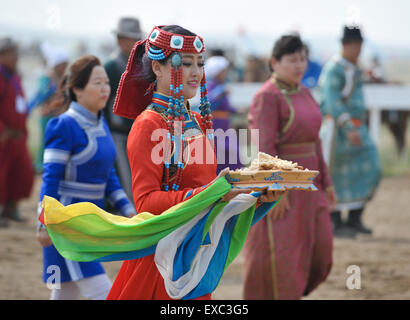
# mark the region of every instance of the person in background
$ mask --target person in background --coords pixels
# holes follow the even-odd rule
[[[232,171],[241,167],[239,159],[238,136],[231,126],[232,115],[236,113],[236,111],[232,106],[229,99],[229,92],[226,85],[230,62],[224,56],[212,56],[206,60],[205,67],[207,78],[208,97],[210,102],[213,119],[213,129],[215,130],[219,129],[224,131],[220,134],[216,134],[216,153],[218,157],[217,174],[228,166]],[[224,136],[224,141],[219,140]],[[220,159],[220,156],[223,156],[224,160]],[[231,129],[231,133],[227,130]]]
[[[114,168],[116,153],[115,146],[108,127],[102,113],[110,93],[109,81],[105,71],[98,58],[94,56],[85,56],[76,60],[68,69],[61,84],[59,95],[60,107],[55,100],[55,106],[69,110],[50,120],[46,128],[45,137],[43,182],[40,190],[38,215],[41,215],[41,202],[44,196],[53,197],[65,205],[81,202],[90,202],[103,209],[105,208],[105,198],[124,216],[131,217],[136,213],[134,208],[120,184]],[[50,299],[56,300],[79,299],[83,296],[89,299],[105,299],[111,287],[111,282],[100,263],[94,262],[76,262],[63,258],[55,248],[44,225],[38,222],[37,239],[43,247],[44,276],[44,282],[48,283],[49,271],[49,266],[56,266],[60,269],[61,283],[61,289],[52,288]]]
[[[307,67],[304,75],[302,79],[302,84],[306,87],[310,89],[312,89],[316,87],[322,70],[322,66],[317,62],[313,60],[310,56],[309,48],[306,44],[306,49],[308,61]]]
[[[36,107],[41,107],[39,125],[40,123],[40,142],[35,161],[35,169],[37,173],[41,173],[43,169],[44,135],[46,126],[49,120],[53,117],[57,116],[61,111],[52,107],[51,102],[55,96],[59,84],[62,79],[69,60],[69,56],[67,50],[52,47],[47,43],[42,43],[41,48],[42,52],[47,64],[47,72],[39,78],[37,91],[29,102],[28,107],[30,114]]]
[[[372,58],[370,67],[366,71],[364,75],[364,79],[366,82],[373,83],[388,83],[386,73],[381,63],[380,58],[376,55],[372,57]]]
[[[20,78],[17,71],[18,57],[18,45],[9,37],[0,39],[0,227],[7,227],[10,219],[21,222],[25,220],[20,215],[18,208],[18,202],[23,199],[29,197],[32,189],[34,178],[34,172],[32,167],[31,160],[27,146],[27,138],[28,134],[26,125],[27,115],[27,106]]]
[[[335,193],[322,152],[321,142],[319,135],[322,119],[319,107],[308,89],[300,84],[307,65],[305,46],[298,35],[285,35],[275,42],[269,66],[273,72],[271,77],[257,92],[252,102],[249,114],[249,129],[259,129],[259,150],[270,155],[295,162],[304,168],[321,172],[313,181],[318,191],[312,192],[292,190],[287,193],[275,208],[250,230],[244,248],[244,299],[300,299],[314,290],[326,279],[331,270],[332,262],[333,238],[330,217],[330,212],[336,201]]]
[[[117,152],[117,157],[115,165],[121,183],[129,198],[132,199],[132,188],[131,173],[126,150],[127,138],[133,122],[132,120],[117,116],[112,111],[118,87],[121,77],[127,66],[128,58],[135,43],[142,38],[142,33],[140,27],[140,23],[138,19],[129,17],[124,17],[119,20],[118,27],[114,32],[117,38],[118,49],[115,53],[113,58],[106,62],[104,66],[110,81],[111,93],[108,101],[107,106],[104,110],[104,114],[106,118],[113,137]]]
[[[372,230],[363,225],[362,218],[366,204],[374,194],[381,179],[381,167],[376,147],[370,136],[366,123],[366,110],[363,89],[362,73],[358,67],[358,62],[363,42],[361,31],[358,26],[345,26],[342,40],[342,52],[331,59],[325,66],[319,81],[320,91],[320,106],[324,118],[328,118],[335,123],[323,136],[331,136],[329,147],[324,148],[328,156],[330,173],[335,186],[338,202],[333,213],[331,214],[335,236],[342,237],[354,237],[356,233],[371,234]],[[342,219],[342,210],[348,210],[348,218],[345,223]]]

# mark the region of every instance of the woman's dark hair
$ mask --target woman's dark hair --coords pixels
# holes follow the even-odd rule
[[[60,113],[68,108],[69,104],[73,101],[77,101],[77,98],[74,92],[73,88],[83,89],[87,84],[91,75],[92,71],[95,66],[101,66],[101,61],[96,57],[91,55],[87,55],[82,57],[78,59],[69,66],[66,71],[63,78],[60,83],[58,92],[55,98],[51,103],[51,107],[54,111],[54,113]]]
[[[141,59],[143,67],[142,72],[142,76],[147,82],[151,83],[156,80],[156,76],[152,69],[152,61],[145,53],[145,48],[141,47],[140,52],[137,52],[137,59]],[[187,36],[197,36],[194,33],[178,25],[168,25],[161,28],[161,29],[171,33]],[[160,64],[165,65],[170,57],[169,55],[167,58],[158,61]],[[152,46],[153,49],[161,49],[155,46]]]
[[[77,101],[76,97],[73,90],[75,88],[80,89],[84,89],[88,82],[93,69],[96,66],[100,66],[101,64],[100,60],[96,57],[91,55],[87,55],[76,60],[68,69],[68,71],[65,75],[60,86],[64,91],[65,99],[69,102],[73,101]]]
[[[306,50],[306,46],[298,35],[284,35],[275,42],[272,52],[272,56],[270,56],[274,58],[278,61],[280,61],[283,56],[287,54],[292,54],[297,52],[301,52],[302,50]],[[269,67],[271,71],[273,71],[271,67],[269,62]]]

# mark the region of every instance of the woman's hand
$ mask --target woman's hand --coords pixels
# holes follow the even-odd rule
[[[48,234],[47,229],[43,228],[38,231],[37,234],[37,239],[41,246],[46,247],[47,247],[53,244],[52,243],[51,239]]]
[[[282,191],[266,190],[264,194],[259,198],[261,202],[273,202],[278,200],[280,196],[286,194],[286,191]],[[253,191],[255,191],[251,189],[233,189],[230,191],[222,197],[222,201],[227,201],[227,202],[231,200],[239,194],[245,193],[249,193]],[[215,180],[229,173],[229,168],[225,168],[220,172]]]
[[[231,189],[229,192],[222,197],[222,201],[228,202],[234,198],[239,194],[245,193],[247,194],[253,191],[252,189]]]
[[[329,205],[329,209],[331,213],[334,209],[336,205],[337,201],[337,197],[335,191],[333,187],[330,187],[326,192],[327,198]]]
[[[0,134],[0,143],[2,143],[6,141],[11,138],[12,138],[12,130],[10,130],[7,128],[1,133]]]
[[[273,202],[278,200],[281,196],[285,196],[287,193],[287,191],[280,191],[272,190],[268,190],[259,198],[261,202]]]
[[[226,175],[228,174],[230,170],[228,166],[227,168],[225,168],[222,170],[220,172],[216,178],[215,177],[214,181],[221,177]]]
[[[245,193],[249,193],[253,191],[252,189],[231,189],[229,192],[222,197],[222,201],[228,202],[238,195],[239,194]],[[229,168],[226,168],[222,170],[221,171],[218,175],[214,180],[214,181],[221,177],[222,177],[229,173]]]
[[[40,110],[40,115],[43,117],[50,115],[53,110],[53,109],[50,103],[45,103]]]
[[[360,134],[358,130],[354,129],[347,132],[347,137],[350,142],[355,146],[361,146],[362,144],[362,140]]]
[[[131,218],[137,215],[136,214],[135,212],[132,213],[130,213],[126,215],[127,218]]]
[[[273,207],[268,213],[268,215],[273,215],[273,220],[275,221],[281,219],[283,219],[285,216],[286,210],[287,212],[290,208],[290,203],[288,197],[288,193],[284,194],[280,202]]]

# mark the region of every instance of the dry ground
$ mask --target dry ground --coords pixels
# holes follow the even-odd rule
[[[326,282],[306,299],[410,299],[410,208],[410,175],[395,177],[389,177],[384,179],[375,197],[368,207],[365,213],[365,222],[374,229],[374,234],[370,236],[362,236],[354,240],[335,239],[334,246],[334,266]],[[22,214],[29,220],[24,223],[14,223],[7,229],[0,229],[0,299],[48,299],[50,292],[42,281],[42,258],[41,249],[35,238],[36,196],[21,203]],[[242,299],[242,256],[239,256],[228,269],[214,295],[214,299]],[[358,265],[361,270],[361,290],[349,290],[346,286],[347,275],[346,270],[349,265]],[[120,265],[119,261],[104,264],[110,278],[114,279]],[[37,195],[41,179],[37,178],[33,195]]]
[[[405,156],[398,157],[392,136],[383,125],[381,137],[381,158],[386,176],[383,180],[374,198],[367,207],[364,218],[366,224],[373,228],[374,234],[370,236],[361,236],[354,240],[334,239],[334,263],[331,273],[326,281],[306,299],[410,299],[410,130],[407,130],[407,151]],[[48,299],[50,292],[42,281],[42,255],[41,248],[35,238],[36,205],[41,181],[37,177],[31,198],[21,203],[22,214],[29,220],[24,223],[12,223],[9,229],[0,229],[0,299]],[[242,299],[242,258],[241,254],[227,270],[213,296],[214,299]],[[356,265],[360,267],[361,275],[361,290],[348,290],[345,283],[349,275],[346,271],[349,265]],[[33,151],[36,147],[36,120],[34,116],[29,122],[30,136],[29,145]],[[112,281],[120,268],[121,262],[112,262],[103,264]]]

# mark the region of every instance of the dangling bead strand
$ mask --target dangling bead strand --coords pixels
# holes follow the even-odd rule
[[[208,101],[207,90],[206,82],[205,73],[201,81],[201,90],[200,88],[201,94],[201,100],[199,110],[200,108],[200,113],[202,117],[202,121],[206,129],[212,129],[212,118],[209,100]]]
[[[174,111],[174,102],[173,100],[175,75],[172,69],[171,73],[170,94],[168,104],[168,108],[166,112],[167,120],[168,134],[167,132],[164,154],[165,175],[164,188],[165,191],[169,191],[170,168],[171,162],[173,143],[174,138],[173,125],[175,112]]]
[[[179,67],[177,71],[177,80],[175,86],[176,86],[175,93],[175,100],[179,107],[178,112],[179,114],[175,116],[175,118],[181,126],[181,133],[179,143],[180,146],[178,155],[177,164],[177,171],[175,177],[175,181],[172,187],[173,190],[178,191],[184,165],[183,159],[184,151],[184,128],[183,124],[185,119],[184,118],[184,113],[182,109],[184,106],[182,91],[183,90],[182,79],[183,76],[181,67]],[[175,127],[175,121],[174,124]]]

